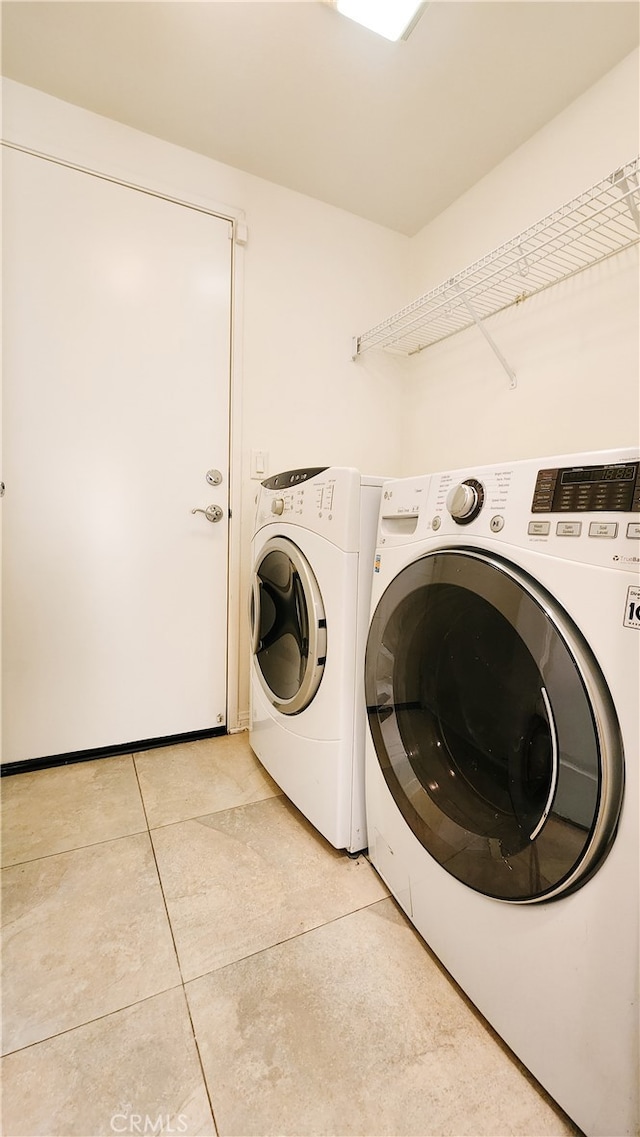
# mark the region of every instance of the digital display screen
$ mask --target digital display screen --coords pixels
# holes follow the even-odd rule
[[[626,463],[558,469],[543,469],[538,472],[532,504],[532,513],[611,512],[640,512],[640,494],[639,461]]]
[[[637,466],[632,465],[618,466],[592,467],[585,469],[572,469],[560,471],[561,477],[561,484],[590,484],[599,482],[624,481],[635,481]]]

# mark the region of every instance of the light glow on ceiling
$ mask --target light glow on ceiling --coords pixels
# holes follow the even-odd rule
[[[422,0],[337,0],[336,10],[347,17],[392,41],[400,39],[411,27],[415,17],[423,6]]]

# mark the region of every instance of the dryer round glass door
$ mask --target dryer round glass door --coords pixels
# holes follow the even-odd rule
[[[251,618],[254,666],[263,688],[272,705],[280,712],[290,715],[299,713],[309,705],[320,685],[326,660],[326,617],[318,584],[309,564],[299,548],[285,537],[274,537],[263,547],[254,569],[251,602]]]
[[[387,588],[374,614],[367,644],[365,685],[369,722],[380,767],[395,802],[417,838],[446,871],[475,890],[505,901],[530,902],[558,896],[583,884],[601,863],[614,837],[623,794],[624,770],[622,743],[613,702],[598,665],[579,631],[553,598],[517,567],[477,550],[454,549],[429,554],[403,569]]]

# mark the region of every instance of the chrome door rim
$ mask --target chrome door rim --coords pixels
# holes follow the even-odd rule
[[[537,581],[511,562],[476,547],[442,547],[415,558],[393,576],[380,600],[378,609],[389,590],[406,570],[436,556],[460,556],[469,561],[474,560],[507,577],[536,603],[554,632],[565,645],[583,688],[592,721],[592,726],[599,753],[599,795],[589,840],[576,864],[560,882],[543,894],[529,897],[494,897],[510,903],[539,903],[574,890],[586,881],[596,870],[608,851],[614,838],[621,808],[624,785],[624,757],[620,729],[612,698],[595,656],[571,617],[562,607]],[[383,753],[377,757],[383,770],[388,751],[385,744]],[[394,736],[396,742],[405,750],[396,725]],[[380,635],[380,645],[393,608]],[[534,831],[533,838],[544,828],[544,822]],[[376,624],[374,612],[370,634]],[[399,760],[396,752],[394,763]]]
[[[591,875],[609,844],[619,817],[624,780],[623,763],[619,771],[615,770],[615,754],[619,752],[622,759],[620,732],[611,696],[595,658],[570,617],[558,602],[531,577],[511,563],[477,550],[460,550],[468,556],[484,562],[508,576],[529,593],[544,612],[553,628],[564,641],[577,667],[593,714],[594,728],[601,756],[600,777],[601,794],[591,840],[575,871],[543,899],[549,899],[573,889],[578,881]],[[523,903],[537,902],[533,899]]]
[[[326,617],[319,586],[310,565],[301,550],[286,537],[277,536],[268,540],[260,552],[253,569],[250,599],[250,617],[253,665],[262,687],[270,703],[280,712],[287,715],[296,715],[308,706],[316,694],[324,672],[327,647]],[[300,580],[308,612],[309,640],[307,663],[301,683],[295,695],[288,700],[277,697],[267,682],[257,659],[259,648],[260,609],[258,571],[266,556],[272,552],[280,552],[289,558]]]

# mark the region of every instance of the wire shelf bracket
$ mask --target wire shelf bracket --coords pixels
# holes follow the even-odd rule
[[[510,388],[516,387],[516,375],[487,329],[485,321],[490,317],[640,242],[640,160],[638,156],[517,236],[365,333],[353,338],[352,357],[354,361],[365,352],[376,348],[405,356],[411,356],[474,325],[481,331],[508,375]]]
[[[492,349],[506,372],[509,379],[509,385],[511,389],[515,388],[517,384],[516,374],[507,361],[487,329],[484,323],[477,314],[469,301],[465,296],[458,284],[454,282],[454,287],[479,330],[483,335]]]

